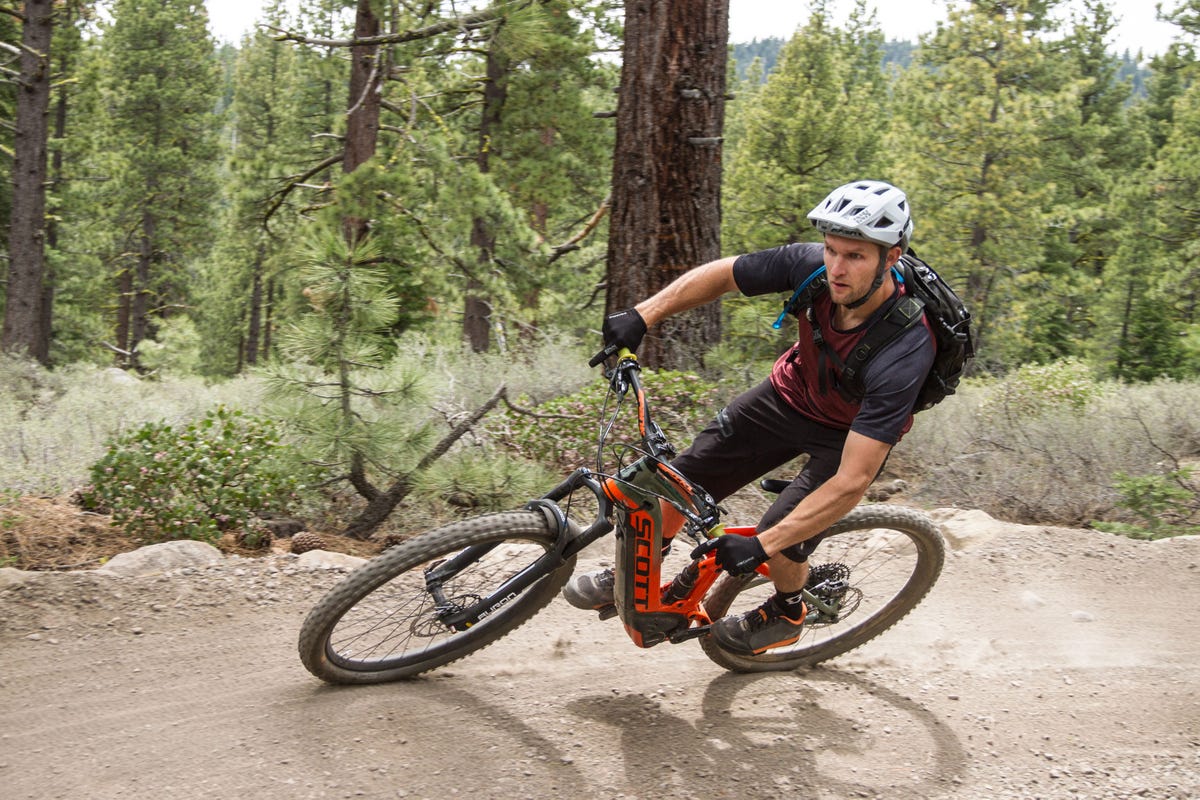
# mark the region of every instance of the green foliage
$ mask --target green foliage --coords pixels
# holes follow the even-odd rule
[[[91,484],[79,493],[85,507],[109,510],[115,522],[144,543],[180,539],[215,540],[223,530],[253,530],[259,513],[285,510],[295,499],[300,480],[294,461],[289,458],[273,423],[219,407],[200,420],[181,427],[152,422],[117,437],[100,460],[91,467]]]
[[[526,458],[567,471],[580,466],[593,466],[597,460],[596,446],[601,425],[606,423],[613,409],[607,382],[597,381],[581,390],[540,403],[527,414],[508,409],[497,424],[504,428],[497,432],[506,446]],[[697,375],[683,372],[646,370],[643,377],[650,399],[651,414],[679,450],[716,414],[720,400],[718,389],[706,383]],[[615,446],[621,443],[634,443],[637,439],[636,425],[630,413],[623,416],[608,443]]]
[[[195,324],[189,316],[177,316],[166,319],[159,327],[156,339],[147,339],[140,343],[138,348],[142,355],[142,365],[146,370],[156,373],[169,372],[180,375],[196,374],[202,371],[202,340]]]
[[[1055,410],[1081,412],[1105,390],[1086,363],[1076,358],[1068,358],[1056,362],[1023,366],[995,382],[988,397],[981,405],[981,411],[986,414],[1001,413],[1013,415],[1037,416]]]
[[[443,504],[456,510],[457,515],[468,515],[510,509],[527,499],[541,495],[560,478],[541,466],[489,448],[472,447],[441,459],[419,475],[410,505],[430,502]]]
[[[1045,264],[1046,238],[1059,221],[1053,216],[1055,185],[1049,171],[1048,143],[1057,140],[1063,126],[1055,121],[1055,114],[1078,105],[1078,85],[1063,59],[1052,57],[1044,40],[1048,25],[1047,4],[1026,0],[1008,0],[995,5],[973,4],[949,9],[947,24],[923,40],[914,64],[896,82],[897,113],[889,141],[900,152],[921,155],[900,160],[896,181],[908,190],[915,219],[914,247],[958,290],[970,307],[981,342],[979,366],[993,357],[987,342],[992,327],[1002,320],[1009,304],[1020,296],[1013,279],[1025,272],[1039,272]]]
[[[1118,471],[1114,477],[1115,487],[1120,495],[1119,506],[1129,511],[1137,519],[1137,524],[1122,522],[1098,522],[1093,525],[1099,529],[1140,539],[1157,539],[1200,532],[1200,523],[1196,520],[1200,511],[1200,486],[1191,482],[1194,471],[1191,467],[1181,467],[1166,474],[1133,476]]]
[[[373,238],[348,245],[333,218],[321,229],[312,229],[300,245],[301,273],[311,311],[281,335],[280,349],[285,359],[271,366],[268,377],[276,404],[309,461],[320,465],[335,478],[349,478],[358,489],[374,478],[405,473],[421,461],[437,432],[427,408],[427,387],[419,365],[396,350],[390,331],[399,309],[384,272],[376,264],[378,245]]]
[[[18,492],[7,489],[0,489],[0,568],[10,567],[15,565],[19,560],[19,555],[6,555],[7,550],[3,535],[17,526],[22,519],[17,513],[9,511],[9,507],[14,505],[20,496]]]
[[[806,26],[783,47],[780,63],[761,86],[745,83],[738,88],[740,100],[733,104],[729,125],[731,140],[726,171],[723,236],[728,246],[739,252],[812,239],[812,227],[805,215],[833,187],[863,175],[883,176],[882,143],[889,117],[873,110],[887,102],[878,67],[882,36],[860,1],[846,31],[831,25],[826,4],[819,4]]]

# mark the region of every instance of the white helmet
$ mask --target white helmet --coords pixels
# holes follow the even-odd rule
[[[903,191],[886,182],[866,180],[847,184],[834,190],[806,216],[822,234],[829,234],[870,241],[887,247],[900,246],[902,252],[907,250],[913,228],[907,197]]]

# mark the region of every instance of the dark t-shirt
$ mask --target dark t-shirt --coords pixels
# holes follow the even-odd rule
[[[861,402],[849,402],[832,386],[821,392],[819,366],[829,367],[828,361],[821,358],[807,321],[800,321],[797,344],[777,360],[770,379],[778,394],[792,407],[811,419],[837,429],[850,430],[886,444],[895,444],[912,425],[912,409],[919,391],[933,363],[936,345],[927,323],[909,328],[869,360],[861,373],[865,393]],[[740,292],[749,296],[794,291],[823,264],[824,249],[822,244],[808,243],[787,245],[738,257],[734,265],[734,277]],[[843,332],[833,326],[833,305],[827,292],[820,292],[814,303],[814,313],[826,341],[844,360],[873,323],[887,313],[904,291],[900,287],[865,324]]]

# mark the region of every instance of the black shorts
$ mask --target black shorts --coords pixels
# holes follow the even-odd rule
[[[810,456],[807,463],[769,508],[758,523],[758,530],[766,530],[784,517],[806,496],[837,472],[848,432],[826,427],[802,415],[781,399],[768,380],[733,400],[696,438],[692,444],[672,462],[672,466],[703,488],[719,502],[735,492],[802,454]],[[797,562],[804,562],[822,537],[818,536],[783,550],[785,555]]]

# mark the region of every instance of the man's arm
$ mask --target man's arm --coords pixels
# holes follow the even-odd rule
[[[774,526],[758,535],[761,545],[769,557],[788,547],[806,540],[826,529],[855,507],[879,472],[891,448],[889,444],[850,431],[847,436],[838,470],[836,474],[807,496],[786,516]]]
[[[733,266],[737,256],[720,259],[704,264],[685,273],[654,295],[637,304],[636,308],[648,328],[671,316],[716,300],[724,294],[738,290],[733,274]]]

